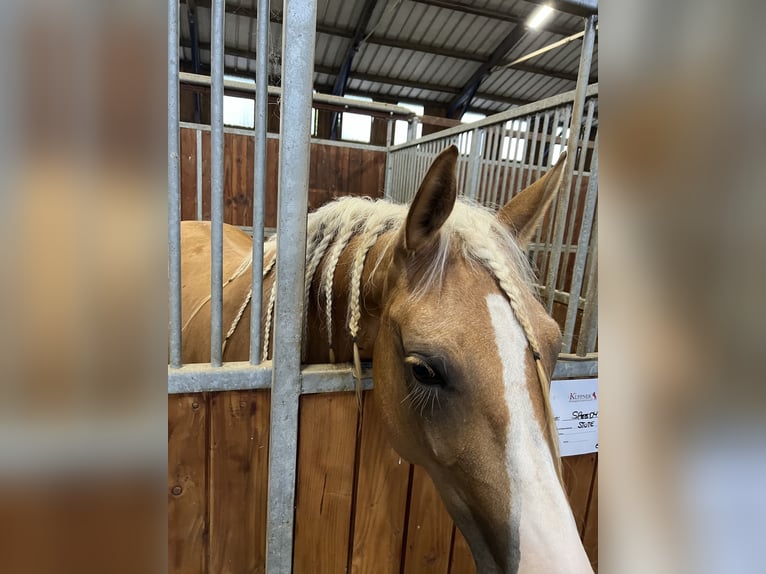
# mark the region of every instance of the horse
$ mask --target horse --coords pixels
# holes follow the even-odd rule
[[[304,362],[315,363],[372,361],[375,400],[394,450],[405,459],[423,467],[431,477],[449,513],[468,542],[479,573],[592,573],[562,483],[557,435],[549,402],[549,381],[561,345],[560,329],[533,294],[531,269],[523,251],[557,194],[566,161],[565,154],[543,177],[511,199],[496,213],[458,197],[455,173],[459,151],[452,145],[434,159],[409,207],[355,196],[339,199],[318,209],[308,217],[304,318]],[[209,362],[210,223],[189,221],[182,224],[183,287],[183,358],[185,362]],[[249,352],[252,239],[236,227],[224,225],[224,361],[245,361]],[[262,326],[263,360],[272,357],[276,237],[264,246]]]

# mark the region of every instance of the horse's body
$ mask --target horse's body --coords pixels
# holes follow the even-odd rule
[[[482,208],[456,201],[454,171],[457,151],[453,146],[437,157],[410,208],[355,198],[337,201],[310,215],[308,228],[305,362],[353,361],[356,346],[360,360],[373,360],[375,399],[394,447],[405,458],[426,468],[456,523],[468,540],[479,572],[591,572],[560,481],[558,454],[548,402],[548,373],[552,372],[560,345],[560,332],[531,293],[525,259],[518,244],[527,242],[556,193],[563,162],[504,207],[496,217]],[[183,288],[183,362],[209,362],[210,291],[209,223],[189,222],[182,224]],[[244,361],[249,357],[251,237],[236,228],[224,226],[224,361]],[[262,320],[265,358],[271,356],[275,242],[265,245]]]

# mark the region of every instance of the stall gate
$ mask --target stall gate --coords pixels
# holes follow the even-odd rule
[[[179,3],[168,0],[168,89],[169,392],[168,489],[169,570],[173,572],[305,572],[328,571],[379,572],[472,572],[473,565],[466,543],[446,513],[431,482],[423,470],[401,460],[387,444],[372,401],[372,381],[366,377],[362,412],[357,409],[351,365],[300,365],[309,175],[309,156],[316,13],[316,0],[285,0],[283,16],[282,72],[281,121],[279,141],[277,231],[292,240],[279,242],[273,361],[260,362],[261,314],[252,316],[250,361],[222,363],[222,246],[225,172],[223,110],[224,0],[212,1],[210,166],[211,274],[211,363],[181,364],[181,271],[180,267],[181,159],[179,108]],[[541,291],[551,309],[568,302],[565,325],[572,325],[566,349],[587,357],[595,348],[595,246],[588,250],[590,235],[576,227],[595,226],[595,142],[591,162],[589,153],[582,154],[575,187],[589,181],[585,195],[561,196],[556,214],[533,248],[548,277]],[[519,123],[485,121],[464,132],[442,132],[462,146],[460,182],[481,202],[498,202],[516,188],[509,170],[520,179],[551,164],[551,149],[562,137],[553,126],[566,126],[567,100],[556,101],[551,122],[545,105],[513,116]],[[253,309],[261,309],[262,257],[266,214],[266,174],[268,85],[268,18],[258,19],[258,39],[252,193],[253,265]],[[413,189],[405,179],[417,177],[442,143],[437,135],[390,149],[386,194],[402,202]],[[589,554],[595,561],[594,490],[596,459],[590,459],[583,473],[564,464],[570,499]],[[508,127],[533,144],[538,151],[512,171],[513,135],[508,135],[508,153],[503,152]],[[595,373],[593,361],[560,360],[553,377]],[[595,90],[590,89],[587,115],[595,127]],[[530,135],[521,122],[524,116],[541,122]],[[258,0],[258,13],[269,14],[269,0]],[[386,113],[410,114],[409,110],[389,106]],[[582,84],[582,98],[573,97],[573,116],[586,92]],[[586,35],[593,30],[593,18],[587,18]],[[572,158],[576,138],[568,139]],[[496,198],[490,191],[501,181]]]

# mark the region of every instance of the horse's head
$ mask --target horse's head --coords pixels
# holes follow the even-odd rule
[[[456,201],[455,168],[458,150],[452,146],[434,161],[408,211],[407,219],[390,251],[391,260],[383,288],[383,308],[374,348],[375,392],[393,444],[401,455],[428,470],[448,509],[469,542],[480,572],[591,572],[559,478],[557,452],[550,430],[545,373],[551,373],[560,347],[560,330],[531,293],[521,245],[528,242],[553,198],[561,178],[563,161],[505,206],[496,217],[483,210]]]

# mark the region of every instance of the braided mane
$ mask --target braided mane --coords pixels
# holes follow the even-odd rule
[[[325,302],[324,309],[327,341],[331,362],[335,361],[333,334],[333,285],[336,268],[341,255],[355,237],[361,237],[354,244],[353,262],[349,279],[349,293],[346,324],[349,335],[354,342],[358,334],[361,311],[362,274],[368,253],[384,233],[400,229],[406,220],[407,206],[369,198],[346,197],[327,204],[308,216],[304,317],[305,334],[310,290],[321,261],[328,254],[319,280],[319,298]],[[531,287],[532,273],[525,255],[508,230],[490,210],[461,197],[457,201],[451,214],[439,232],[439,242],[435,255],[409,297],[416,298],[441,285],[450,252],[453,247],[469,262],[484,268],[492,275],[507,298],[535,356],[539,359],[541,350],[523,303],[525,297],[535,297]],[[536,360],[551,437],[557,436],[549,404],[549,382],[540,362]],[[263,352],[264,361],[268,358],[276,284],[274,280],[267,306]],[[376,265],[380,263],[393,242],[389,242],[380,252]],[[556,460],[558,460],[558,440],[551,440]],[[264,269],[264,277],[275,267],[272,260]]]

